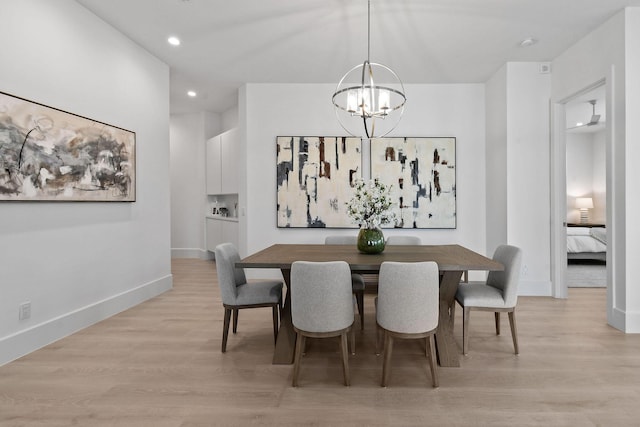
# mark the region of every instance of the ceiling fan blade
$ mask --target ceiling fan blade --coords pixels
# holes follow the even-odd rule
[[[567,130],[572,130],[581,128],[587,126],[593,126],[599,124],[599,122],[601,115],[597,114],[595,114],[595,105],[597,101],[595,100],[589,100],[588,103],[591,104],[593,112],[590,120],[588,123],[584,123],[573,127],[567,128]]]

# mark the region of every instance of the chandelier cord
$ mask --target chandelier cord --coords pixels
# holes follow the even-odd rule
[[[370,15],[370,0],[368,0],[368,23],[367,46],[367,62],[370,62],[370,27],[371,25],[370,20],[371,22]]]
[[[367,69],[367,64],[370,64],[370,48],[371,43],[370,38],[371,31],[370,30],[371,25],[370,10],[370,6],[371,0],[368,0],[367,19],[367,60],[363,66],[362,73],[362,87],[363,91],[365,90],[364,86],[365,78],[365,72]],[[371,139],[371,135],[374,135],[374,125],[372,122],[372,129],[370,133],[369,130],[366,115],[362,114],[364,128],[367,139]],[[369,66],[369,72],[370,70],[370,65]],[[364,109],[364,104],[362,108]]]

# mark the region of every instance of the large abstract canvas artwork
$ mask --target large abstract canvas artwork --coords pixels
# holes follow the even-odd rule
[[[380,138],[371,140],[371,176],[388,185],[392,185],[391,194],[396,203],[394,207],[397,220],[395,228],[456,228],[456,170],[455,137],[439,138],[406,138]]]
[[[280,136],[277,140],[277,227],[296,228],[355,228],[346,213],[346,202],[352,197],[355,180],[361,177],[361,142],[360,138],[344,137],[324,137]]]
[[[0,201],[135,201],[136,178],[135,163],[135,133],[90,119],[0,92]]]

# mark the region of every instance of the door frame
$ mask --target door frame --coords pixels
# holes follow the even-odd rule
[[[605,101],[607,117],[605,142],[607,146],[605,163],[606,171],[607,206],[606,213],[607,235],[607,308],[608,314],[612,306],[611,291],[611,282],[612,248],[611,235],[612,219],[609,192],[611,188],[611,171],[610,154],[612,121],[611,100],[612,89],[610,82],[603,78],[556,102],[551,101],[550,109],[551,131],[550,145],[551,160],[550,165],[551,199],[550,203],[551,211],[551,265],[552,297],[557,298],[568,298],[566,241],[567,211],[566,202],[567,198],[566,175],[566,104],[580,96],[602,86],[605,86]]]

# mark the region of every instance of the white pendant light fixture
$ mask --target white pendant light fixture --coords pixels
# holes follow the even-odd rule
[[[394,71],[382,64],[370,62],[370,0],[368,0],[368,21],[367,58],[362,65],[355,66],[344,75],[338,84],[335,92],[332,97],[337,119],[343,128],[350,134],[354,136],[366,136],[366,138],[382,137],[390,133],[398,124],[402,116],[406,99],[402,82]]]

